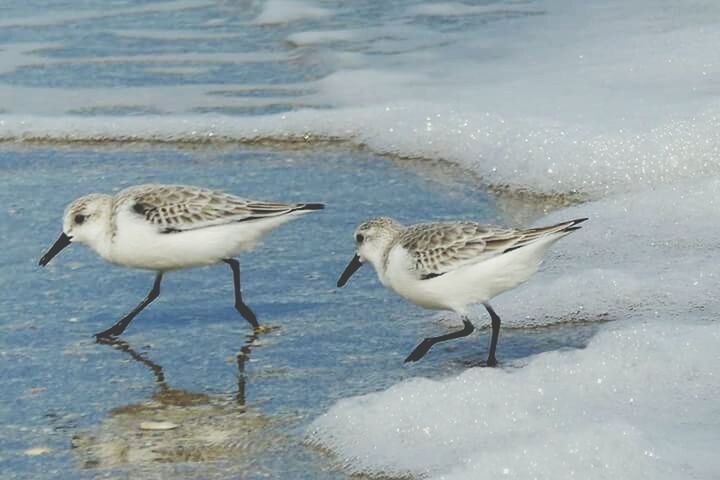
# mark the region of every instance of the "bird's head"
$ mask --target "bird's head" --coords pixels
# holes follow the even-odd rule
[[[344,286],[348,280],[365,262],[369,262],[377,269],[382,263],[386,250],[396,237],[403,229],[402,225],[391,218],[385,217],[380,217],[369,220],[358,226],[354,233],[354,237],[356,244],[356,253],[342,274],[337,284],[340,287]]]
[[[112,197],[100,194],[90,194],[74,200],[65,210],[63,220],[63,232],[54,244],[40,260],[39,265],[44,266],[63,249],[72,243],[83,243],[97,250],[96,246],[101,242],[107,233],[107,227],[112,207]]]

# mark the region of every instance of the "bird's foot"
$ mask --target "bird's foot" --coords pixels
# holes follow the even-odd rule
[[[424,339],[421,343],[416,346],[415,348],[408,356],[404,361],[405,363],[410,362],[414,362],[419,360],[425,356],[434,343],[428,339]]]
[[[253,333],[256,334],[265,334],[280,329],[280,326],[260,325],[256,326],[258,327],[254,327]]]
[[[246,319],[254,329],[258,329],[260,326],[258,322],[255,314],[248,306],[243,303],[236,303],[235,308],[240,313],[242,317]]]
[[[487,367],[496,367],[498,362],[497,361],[495,357],[494,356],[488,358],[486,364]]]
[[[94,335],[97,340],[106,339],[110,339],[118,336],[122,334],[125,329],[123,325],[116,324],[108,329],[98,333]]]

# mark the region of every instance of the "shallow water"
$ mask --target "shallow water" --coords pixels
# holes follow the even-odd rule
[[[438,376],[480,364],[486,355],[488,332],[483,330],[468,339],[436,347],[422,362],[406,366],[401,361],[422,337],[444,332],[452,323],[439,323],[436,316],[404,302],[382,288],[369,268],[362,269],[342,291],[333,285],[353,252],[352,228],[371,215],[391,214],[406,222],[460,218],[498,222],[493,200],[452,169],[429,165],[404,168],[392,161],[359,152],[287,152],[233,149],[32,149],[3,150],[3,177],[9,182],[2,192],[2,289],[0,353],[3,359],[1,462],[11,478],[61,478],[172,473],[177,478],[225,477],[242,473],[247,478],[346,478],[345,474],[333,467],[333,457],[303,446],[306,425],[340,398],[380,390],[411,376]],[[87,191],[110,191],[140,182],[192,183],[223,189],[252,198],[327,202],[327,210],[302,218],[273,233],[256,252],[240,257],[244,298],[271,332],[250,338],[247,323],[233,310],[231,272],[222,266],[167,274],[160,297],[134,321],[116,347],[95,343],[92,335],[113,323],[142,299],[152,283],[152,274],[122,269],[105,264],[84,247],[71,246],[44,269],[36,265],[39,257],[57,236],[65,203]],[[596,326],[537,330],[503,330],[498,355],[505,363],[542,351],[584,345]],[[141,432],[139,423],[152,420],[172,421],[180,427],[168,432]],[[28,448],[50,448],[46,455],[28,456]]]
[[[716,478],[720,468],[713,446],[720,442],[717,329],[720,251],[716,218],[720,205],[719,2],[514,0],[492,2],[275,0],[202,1],[67,0],[31,2],[12,0],[0,4],[0,142],[0,241],[0,357],[5,389],[0,395],[0,470],[16,477],[211,477],[244,476],[341,477],[351,472],[462,479],[509,478]],[[88,191],[156,180],[204,184],[259,198],[326,201],[333,207],[282,228],[255,254],[241,259],[247,301],[274,330],[246,345],[247,326],[231,307],[230,274],[225,267],[173,274],[164,283],[162,297],[135,322],[118,348],[93,344],[91,335],[129,310],[150,289],[151,274],[111,268],[80,248],[70,249],[43,271],[36,261],[57,235],[64,203]],[[493,302],[504,321],[499,353],[504,369],[475,368],[486,355],[487,330],[438,348],[422,363],[407,368],[400,362],[420,338],[456,327],[454,316],[421,311],[383,290],[368,270],[337,292],[333,282],[350,257],[352,227],[367,216],[395,212],[405,221],[461,217],[518,224],[592,218],[550,252],[540,277]],[[138,437],[138,423],[161,419],[183,426]],[[486,324],[482,308],[477,311],[478,327]],[[300,443],[310,431],[314,447]]]

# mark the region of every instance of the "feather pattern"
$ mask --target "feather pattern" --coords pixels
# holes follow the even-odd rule
[[[123,209],[131,209],[134,213],[143,217],[149,223],[158,227],[161,233],[172,233],[193,230],[232,223],[283,215],[312,206],[307,204],[289,204],[249,200],[219,191],[189,186],[175,185],[159,185],[149,184],[128,188],[117,195],[114,202],[113,213],[114,218]]]
[[[573,231],[575,225],[585,219],[580,219],[541,228],[523,229],[515,229],[469,222],[419,224],[407,228],[397,238],[396,243],[406,250],[413,260],[415,272],[420,279],[433,278],[466,265],[482,262],[494,257],[531,244],[549,234]]]
[[[434,344],[469,335],[474,329],[468,317],[467,306],[482,303],[490,314],[492,333],[487,366],[497,365],[495,355],[501,320],[487,301],[527,281],[540,267],[545,251],[559,239],[576,230],[588,218],[580,218],[545,227],[525,229],[507,228],[470,222],[433,223],[404,226],[387,216],[366,221],[355,229],[356,253],[338,279],[338,287],[344,286],[352,275],[365,263],[370,263],[374,268],[381,283],[402,297],[424,308],[453,311],[462,316],[464,329],[435,337],[425,337],[404,361],[416,361],[423,357]]]

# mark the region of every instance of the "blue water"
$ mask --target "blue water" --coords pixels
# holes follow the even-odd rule
[[[254,20],[265,8],[262,2],[218,2],[119,1],[65,1],[42,2],[6,2],[0,9],[0,47],[19,54],[7,55],[0,71],[0,91],[12,97],[16,88],[32,88],[49,101],[34,108],[21,102],[8,108],[8,113],[53,113],[82,114],[88,111],[113,115],[161,114],[170,112],[254,115],[327,107],[324,102],[306,97],[318,90],[314,82],[346,67],[336,54],[360,55],[370,61],[386,59],[390,68],[406,64],[402,56],[452,44],[462,48],[463,40],[458,33],[523,18],[527,13],[509,12],[461,17],[430,17],[413,15],[410,10],[423,1],[381,2],[366,0],[345,5],[317,4],[329,12],[328,17],[258,25]],[[284,103],[268,100],[252,107],[226,98],[226,105],[218,105],[213,96],[224,88],[242,88],[244,98],[263,98],[263,88],[274,88],[273,97],[284,97],[282,86],[293,92]],[[352,32],[352,39],[309,45],[294,45],[291,39],[297,32],[339,30]],[[170,88],[178,88],[179,106],[170,102],[158,105],[151,95],[137,93],[131,88],[148,88],[160,94]],[[113,103],[113,109],[97,109],[108,102]],[[298,10],[309,8],[299,1]],[[77,98],[71,92],[82,92]]]
[[[0,478],[349,478],[331,454],[304,445],[307,425],[342,398],[383,390],[415,376],[446,377],[483,363],[490,335],[483,327],[470,337],[435,347],[422,362],[406,366],[401,361],[423,337],[445,333],[452,325],[382,289],[370,268],[361,269],[343,290],[334,283],[353,253],[352,230],[373,215],[392,215],[402,222],[460,219],[506,223],[524,215],[494,201],[483,188],[490,182],[506,191],[579,192],[598,197],[717,173],[716,66],[714,8],[707,1],[702,19],[689,7],[607,1],[586,6],[567,1],[444,3],[439,14],[422,14],[429,1],[306,2],[299,9],[324,8],[328,16],[267,25],[254,22],[271,2],[131,1],[74,0],[31,2],[17,0],[0,4],[0,136],[7,141],[0,149],[0,403]],[[256,252],[240,257],[244,298],[270,332],[254,337],[233,307],[231,274],[226,265],[166,275],[160,297],[138,317],[116,345],[95,344],[93,334],[108,327],[137,304],[152,286],[152,274],[110,267],[81,246],[69,247],[44,270],[36,263],[60,232],[62,211],[70,200],[92,191],[108,192],[145,182],[189,183],[259,199],[326,202],[329,207],[276,230]],[[541,329],[503,328],[497,355],[503,366],[544,351],[583,347],[600,325],[562,325]],[[632,242],[622,242],[620,258],[633,258],[639,245],[655,245],[656,237],[634,224]],[[168,420],[180,426],[168,432],[142,432],[141,422]],[[470,15],[455,15],[462,7],[508,6]],[[585,284],[572,293],[580,302],[599,293]],[[595,267],[616,268],[603,249]],[[227,137],[211,145],[202,145],[209,133]],[[588,318],[604,318],[607,307],[588,311]],[[255,135],[269,145],[238,143]],[[303,142],[301,150],[282,142],[288,137]],[[655,263],[683,262],[662,253]],[[457,161],[471,172],[441,163],[442,159]],[[548,307],[528,304],[528,315]],[[151,139],[153,144],[134,144],[134,138]],[[43,141],[23,145],[24,136]],[[582,259],[573,268],[590,269]]]
[[[289,152],[235,148],[186,150],[175,148],[126,149],[88,148],[4,149],[0,165],[4,186],[1,192],[0,317],[2,371],[0,459],[5,478],[89,478],[108,471],[111,476],[171,474],[178,478],[228,477],[242,471],[245,478],[345,478],[327,455],[307,449],[302,443],[306,425],[340,398],[385,388],[404,378],[419,375],[436,376],[479,364],[486,355],[487,331],[434,349],[424,361],[406,367],[401,361],[422,337],[446,330],[432,315],[400,300],[381,287],[370,270],[362,269],[342,291],[334,283],[353,252],[353,227],[368,217],[391,213],[404,222],[461,218],[492,222],[499,220],[492,200],[457,170],[436,165],[398,163],[360,152],[331,151]],[[57,236],[65,203],[89,191],[111,192],[126,185],[144,182],[192,183],[225,190],[252,198],[327,202],[327,210],[304,217],[273,233],[259,250],[240,258],[244,297],[263,324],[277,328],[248,343],[249,326],[233,309],[231,274],[224,266],[172,273],[165,277],[161,296],[136,319],[121,339],[147,363],[124,351],[95,343],[91,335],[109,326],[141,300],[152,285],[152,274],[108,266],[83,247],[71,246],[43,269],[36,265],[39,257]],[[252,462],[240,461],[232,448],[211,461],[118,462],[109,469],[81,447],[85,438],[137,435],[141,417],[125,417],[125,428],[107,421],[129,406],[150,402],[164,388],[210,397],[220,404],[221,415],[243,419],[244,406],[271,424],[249,436],[265,447],[252,452]],[[502,336],[498,356],[505,361],[561,346],[582,346],[593,329],[557,329],[544,332],[506,330]],[[32,447],[49,447],[47,455],[29,456],[23,452]],[[246,345],[244,371],[239,373],[236,357]],[[232,436],[241,434],[227,421]]]

